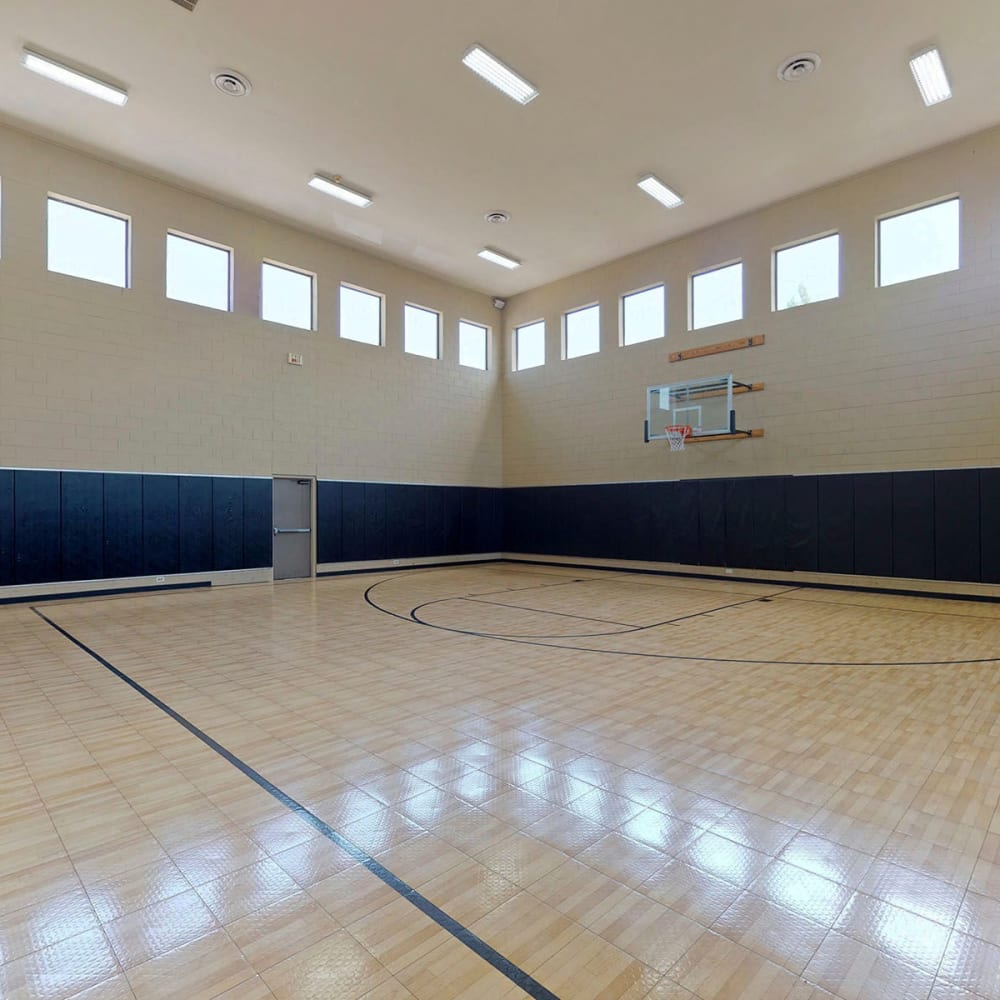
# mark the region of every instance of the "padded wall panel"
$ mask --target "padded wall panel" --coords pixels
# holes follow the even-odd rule
[[[888,473],[870,473],[854,475],[854,572],[858,574],[881,576],[891,576],[893,571],[893,504],[892,475]]]
[[[444,547],[440,554],[449,555],[459,554],[461,550],[462,491],[461,487],[439,487],[443,490],[444,514]]]
[[[104,474],[87,472],[62,472],[61,477],[61,521],[62,579],[67,581],[101,579],[104,575],[104,519],[103,514]]]
[[[342,508],[343,486],[342,482],[318,481],[317,486],[317,562],[322,563],[337,562],[343,560],[342,521]]]
[[[528,488],[512,488],[501,492],[504,511],[503,520],[503,549],[509,552],[533,552],[537,551],[533,546],[532,527],[535,522],[534,511],[535,507],[534,498],[535,490]]]
[[[262,568],[271,567],[273,563],[272,520],[273,494],[273,483],[271,479],[245,478],[243,482],[244,507],[243,534],[243,568]]]
[[[671,555],[669,560],[692,565],[698,564],[700,557],[700,526],[698,484],[693,481],[683,481],[672,484],[672,504],[662,511],[660,522],[672,541],[669,547]]]
[[[404,487],[404,505],[405,545],[402,554],[407,557],[416,558],[427,556],[429,552],[427,525],[428,487],[423,485],[409,485]]]
[[[344,482],[342,486],[342,547],[341,558],[345,561],[359,561],[365,559],[365,528],[366,524],[365,509],[365,485],[361,483],[352,483]]]
[[[752,479],[734,479],[725,481],[725,566],[744,568],[752,568],[754,557],[754,531]]]
[[[460,532],[459,551],[464,554],[475,550],[477,522],[479,513],[479,490],[473,487],[460,487],[461,503]]]
[[[981,579],[983,583],[1000,583],[1000,468],[980,469],[980,513],[981,535]]]
[[[752,567],[775,570],[785,570],[787,566],[786,540],[788,517],[786,498],[787,477],[762,477],[751,480],[753,520],[753,542]]]
[[[387,484],[385,488],[386,544],[387,558],[402,558],[407,556],[407,496],[410,488],[404,485],[394,484]]]
[[[500,514],[499,491],[493,488],[481,488],[476,491],[476,509],[474,531],[470,553],[487,553],[499,551],[502,545],[502,533],[499,520]]]
[[[60,473],[47,471],[17,470],[14,475],[15,584],[24,584],[56,581],[61,578]]]
[[[178,482],[179,522],[179,573],[199,573],[211,571],[213,562],[213,528],[212,481],[209,477],[193,476],[181,476]]]
[[[849,574],[854,573],[854,515],[853,476],[849,475],[817,476],[818,502],[818,567],[819,572]]]
[[[0,586],[14,585],[14,470],[0,470]]]
[[[724,480],[712,479],[698,481],[700,537],[700,564],[714,566],[722,566],[727,564],[726,524],[726,499],[727,485]]]
[[[892,570],[894,576],[921,579],[935,579],[934,473],[929,471],[892,473],[892,523],[893,533]]]
[[[795,476],[788,479],[785,486],[786,509],[786,554],[788,569],[813,572],[818,569],[819,553],[818,534],[818,495],[817,476]]]
[[[137,474],[117,474],[105,473],[104,478],[104,574],[106,578],[134,577],[142,575],[144,566],[143,549],[142,492],[142,476]]]
[[[180,561],[179,542],[179,482],[176,476],[143,475],[142,480],[143,539],[143,575],[177,574]]]
[[[446,515],[445,499],[443,488],[438,486],[428,486],[426,496],[426,534],[425,555],[430,556],[442,555],[445,551],[446,539],[445,521]]]
[[[364,545],[365,559],[377,560],[386,558],[388,552],[386,530],[386,488],[384,484],[367,482],[364,486]]]
[[[213,505],[213,570],[224,571],[240,569],[243,565],[243,480],[235,477],[214,477],[212,481]]]
[[[981,576],[980,499],[979,489],[980,475],[976,468],[934,471],[935,501],[935,558],[937,579],[972,582],[978,582]]]

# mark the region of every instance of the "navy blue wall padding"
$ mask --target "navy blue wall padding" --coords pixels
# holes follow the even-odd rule
[[[981,578],[983,583],[1000,583],[1000,468],[980,469],[980,519],[981,541]]]
[[[892,473],[892,515],[893,533],[892,572],[895,577],[923,579],[935,579],[935,546],[934,473],[926,471]]]
[[[731,565],[727,548],[726,523],[726,509],[727,481],[719,479],[703,480],[698,483],[700,534],[700,563],[713,566]]]
[[[0,470],[0,586],[14,585],[14,474],[12,470]]]
[[[212,571],[213,566],[213,527],[212,480],[206,477],[192,476],[181,476],[178,483],[179,503],[179,573],[199,573]]]
[[[689,564],[698,564],[700,560],[700,524],[697,482],[685,481],[671,484],[673,497],[673,504],[664,504],[659,519],[660,529],[669,539],[667,560]]]
[[[365,528],[364,559],[385,559],[388,551],[386,537],[386,488],[384,484],[369,483],[364,486]]]
[[[336,562],[343,560],[342,505],[343,484],[339,482],[321,481],[317,485],[317,559],[319,563]]]
[[[403,512],[405,537],[400,547],[401,558],[417,558],[429,555],[427,531],[428,492],[432,488],[421,485],[409,485],[401,488],[405,491],[403,503]]]
[[[228,477],[214,477],[212,481],[213,505],[213,569],[217,571],[235,570],[243,567],[243,479]]]
[[[248,479],[243,479],[243,568],[265,568],[272,566],[272,511],[273,485],[271,479]]]
[[[818,492],[817,477],[813,476],[788,477],[785,490],[786,512],[786,551],[787,565],[790,570],[814,572],[818,570],[819,553],[818,536]]]
[[[980,537],[980,519],[979,470],[973,469],[935,470],[935,546],[936,578],[940,580],[968,581],[980,579],[981,542]]]
[[[142,482],[143,553],[143,575],[161,575],[178,573],[180,563],[179,520],[179,481],[177,476],[144,475]],[[69,577],[77,580],[81,577]]]
[[[725,507],[726,566],[746,568],[753,566],[754,538],[753,501],[753,481],[749,479],[726,480]],[[707,564],[703,558],[702,563]]]
[[[143,575],[142,475],[133,474],[104,474],[104,578],[133,577]]]
[[[14,479],[15,583],[25,584],[55,581],[61,578],[60,472],[17,470]]]
[[[891,576],[893,571],[893,492],[892,475],[888,473],[854,475],[854,506],[855,518],[854,541],[854,571],[860,575]]]
[[[444,554],[446,542],[445,521],[445,502],[442,488],[435,486],[427,486],[426,491],[425,551],[427,555],[438,554]]]
[[[365,559],[365,485],[361,483],[344,483],[342,490],[342,560],[347,561],[356,561]]]
[[[788,477],[764,477],[752,479],[753,539],[752,567],[776,570],[786,570],[788,561],[786,542],[788,516],[786,496]]]
[[[818,476],[818,571],[827,573],[850,574],[854,573],[854,477],[849,475]]]
[[[99,579],[104,576],[104,552],[103,475],[99,473],[77,472],[62,472],[61,477],[61,518],[62,580],[82,580]]]
[[[409,548],[408,541],[408,510],[407,506],[408,490],[406,486],[397,484],[387,484],[385,488],[386,534],[386,541],[387,551],[399,553]],[[399,558],[398,554],[392,558]]]
[[[461,553],[461,530],[462,502],[461,488],[455,487],[436,487],[442,490],[444,497],[444,554],[452,555]]]

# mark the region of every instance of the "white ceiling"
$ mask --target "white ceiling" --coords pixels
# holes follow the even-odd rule
[[[233,203],[245,205],[486,292],[509,295],[1000,122],[997,54],[1000,48],[1000,6],[993,0],[605,0],[200,0],[193,14],[169,0],[0,0],[0,119]],[[25,72],[17,59],[26,44],[126,84],[131,98],[124,110],[100,103]],[[476,41],[505,60],[541,89],[538,99],[521,108],[462,67],[461,54]],[[908,57],[928,42],[940,45],[956,97],[926,110],[909,76]],[[314,171],[336,174],[377,195],[370,209],[345,207],[305,185]],[[819,51],[824,62],[818,75],[793,85],[776,80],[777,63],[801,50]],[[684,195],[687,204],[669,213],[634,187],[645,172],[654,172]],[[238,101],[214,91],[208,76],[223,66],[248,74],[255,89]],[[487,243],[524,260],[523,268],[510,273],[475,257]],[[482,215],[495,208],[512,213],[506,227],[489,226]]]

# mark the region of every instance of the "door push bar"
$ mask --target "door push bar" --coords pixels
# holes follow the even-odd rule
[[[292,533],[300,534],[305,533],[310,533],[311,529],[307,527],[305,528],[283,528],[273,527],[273,535]]]

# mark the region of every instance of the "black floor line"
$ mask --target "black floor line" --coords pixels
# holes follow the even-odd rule
[[[535,1000],[560,1000],[557,996],[479,937],[401,879],[361,848],[338,832],[151,692],[36,608],[32,608],[33,612],[64,637],[166,714],[327,839],[350,855],[390,888],[404,898]]]
[[[486,604],[519,610],[563,617],[606,624],[618,625],[628,628],[635,628],[642,627],[632,623],[626,623],[614,620],[610,620],[561,612],[545,609],[530,608],[496,601],[486,601],[476,597],[468,596],[459,599],[466,601]]]

